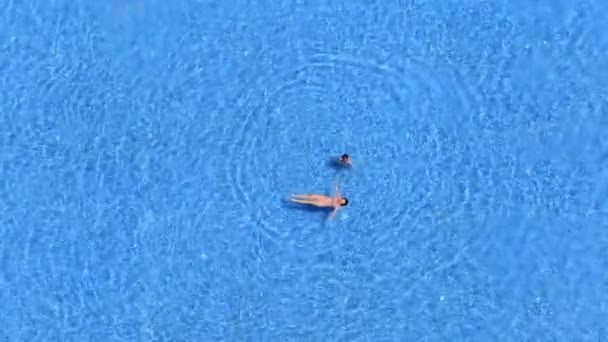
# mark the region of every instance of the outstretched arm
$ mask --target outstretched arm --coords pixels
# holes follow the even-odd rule
[[[332,213],[331,218],[332,219],[334,219],[339,208],[340,207],[335,207]]]

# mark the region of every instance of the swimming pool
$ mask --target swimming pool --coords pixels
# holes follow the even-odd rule
[[[606,5],[597,1],[480,2],[362,1],[227,2],[191,1],[176,5],[158,1],[106,2],[64,1],[24,4],[9,1],[2,4],[0,120],[0,338],[14,341],[608,341],[608,233],[607,228],[608,154]],[[293,193],[330,193],[338,181],[350,203],[330,222],[326,212],[291,206],[285,200]],[[345,171],[331,166],[328,159],[346,152],[353,156],[354,167]]]

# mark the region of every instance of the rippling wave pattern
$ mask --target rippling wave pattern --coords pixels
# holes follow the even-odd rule
[[[356,58],[320,53],[311,55],[303,65],[259,82],[261,88],[245,92],[234,102],[245,111],[230,154],[239,158],[227,158],[227,169],[235,184],[234,199],[249,208],[261,204],[276,207],[276,194],[291,190],[306,191],[307,182],[313,187],[323,186],[316,191],[324,192],[331,188],[334,179],[326,173],[328,159],[363,144],[370,148],[356,154],[364,176],[382,180],[388,191],[388,201],[399,198],[407,169],[394,169],[404,164],[399,162],[385,168],[368,168],[380,173],[365,174],[365,164],[381,164],[387,161],[410,158],[414,155],[413,135],[419,127],[421,113],[437,112],[444,95],[429,74],[425,74],[423,66],[411,66],[407,69]],[[268,208],[263,208],[261,220],[265,221],[283,217],[285,213],[270,216]],[[360,193],[361,199],[370,198],[372,194]],[[271,227],[279,227],[279,222],[268,222]],[[269,195],[274,201],[264,201]]]
[[[608,77],[607,5],[600,1],[518,1],[488,2],[354,1],[330,3],[325,1],[257,2],[237,0],[228,2],[109,1],[0,2],[0,175],[0,341],[608,341],[608,276]],[[288,203],[291,193],[332,193],[337,182],[350,203],[330,222],[330,212]],[[353,157],[353,168],[338,168],[330,161],[346,152]]]

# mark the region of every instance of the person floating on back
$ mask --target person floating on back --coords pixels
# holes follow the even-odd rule
[[[336,192],[336,196],[334,197],[324,195],[314,194],[292,195],[291,202],[302,204],[310,205],[322,208],[334,208],[331,217],[333,219],[340,208],[348,205],[348,199],[341,196],[337,183],[335,187]]]

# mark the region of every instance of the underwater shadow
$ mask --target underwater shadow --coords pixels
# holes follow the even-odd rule
[[[324,219],[330,216],[333,209],[331,208],[324,208],[316,207],[309,205],[294,203],[290,201],[287,199],[282,199],[283,205],[285,207],[289,209],[298,210],[310,213],[323,214]]]
[[[336,157],[332,157],[328,159],[326,165],[331,168],[338,172],[343,170],[347,168],[340,160],[340,159]]]

